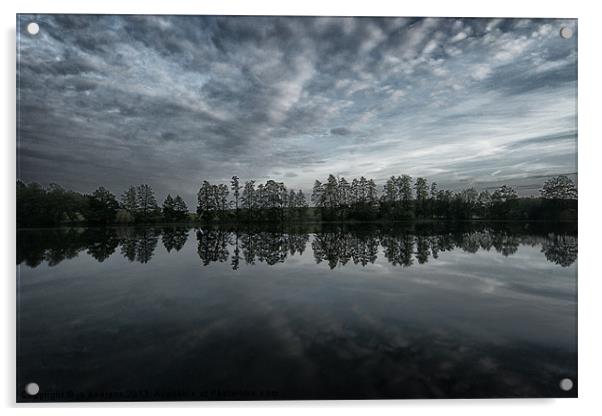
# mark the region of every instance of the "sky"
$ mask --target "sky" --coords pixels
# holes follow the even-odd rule
[[[365,176],[381,184],[391,175],[423,176],[451,189],[470,186],[483,187],[505,183],[534,190],[550,175],[577,173],[577,20],[506,19],[168,16],[18,15],[17,44],[17,177],[27,182],[55,183],[80,192],[91,192],[102,184],[118,196],[130,185],[151,184],[160,202],[168,193],[181,195],[193,210],[202,180],[225,184],[234,175],[263,182],[270,178],[309,192],[315,179],[325,180],[329,173],[349,178]],[[35,20],[41,29],[35,37],[27,33],[25,26]],[[575,36],[566,40],[559,35],[560,27],[571,27]]]

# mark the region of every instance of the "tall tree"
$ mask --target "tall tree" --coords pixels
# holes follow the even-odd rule
[[[412,180],[411,176],[404,174],[397,178],[397,184],[398,192],[400,199],[404,204],[408,204],[413,198],[412,187]]]
[[[350,198],[351,190],[349,182],[343,177],[341,177],[339,181],[338,188],[339,196],[338,194],[339,205],[344,207],[348,207],[350,204]]]
[[[427,212],[427,201],[429,194],[428,185],[426,179],[422,177],[418,177],[415,182],[414,187],[416,195],[416,206],[417,214],[421,217],[425,216]]]
[[[256,198],[255,181],[251,180],[246,182],[243,189],[241,201],[242,203],[242,207],[247,210],[251,210],[251,209],[255,208],[255,196]]]
[[[241,187],[239,183],[239,177],[237,176],[232,176],[231,184],[231,188],[233,192],[234,199],[236,212],[238,216],[239,206],[239,199],[240,191]]]
[[[207,181],[203,181],[203,182],[197,194],[197,213],[201,218],[208,213],[215,211],[215,206],[214,201],[212,195],[212,188],[211,184]]]
[[[154,192],[150,186],[146,184],[141,184],[136,189],[138,208],[138,212],[139,216],[143,221],[147,221],[151,219],[155,214],[158,210],[158,206],[154,194]]]
[[[287,208],[290,210],[297,208],[297,201],[295,192],[292,188],[289,192],[287,199]]]
[[[418,177],[416,180],[414,187],[416,194],[416,200],[421,201],[423,201],[427,199],[429,194],[427,181],[426,179],[422,177]]]
[[[430,198],[432,199],[436,198],[438,190],[438,186],[436,182],[432,182],[431,184],[430,191]]]
[[[173,221],[175,218],[175,209],[174,200],[171,196],[169,193],[163,203],[162,209],[163,213],[163,215],[166,221]]]
[[[390,203],[394,203],[397,199],[396,179],[395,176],[391,176],[386,182],[384,186],[383,187],[383,200]]]
[[[503,185],[494,191],[491,197],[492,202],[491,211],[494,218],[499,219],[504,219],[509,218],[512,211],[515,207],[518,196],[515,190],[511,187],[507,185]]]
[[[430,208],[430,212],[431,218],[434,218],[435,214],[437,210],[437,201],[438,187],[437,183],[433,181],[431,184],[430,191],[430,202],[429,200]]]
[[[176,219],[179,220],[183,220],[187,218],[188,212],[188,208],[185,202],[180,196],[181,195],[176,195],[176,197],[174,200],[174,214]]]
[[[215,197],[216,204],[220,213],[224,213],[229,207],[228,199],[229,191],[227,186],[223,184],[219,184],[213,188]]]
[[[295,203],[296,207],[301,208],[307,208],[308,206],[308,204],[305,196],[302,190],[300,189],[299,189],[295,197],[296,202]]]
[[[338,181],[336,177],[331,174],[328,178],[326,184],[325,182],[323,192],[324,206],[331,209],[338,207]]]
[[[86,216],[88,221],[95,223],[109,224],[114,222],[119,205],[114,195],[105,188],[101,186],[88,196],[88,207]]]
[[[130,186],[127,191],[123,194],[121,198],[121,202],[122,208],[126,210],[133,217],[135,217],[137,213],[139,208],[137,194],[135,186]]]
[[[411,176],[405,174],[398,177],[396,181],[396,185],[397,191],[401,205],[401,210],[400,214],[401,218],[405,219],[409,219],[414,216],[414,212],[412,203],[413,199],[412,182]]]
[[[315,180],[312,192],[311,199],[311,200],[315,207],[322,207],[324,204],[324,200],[323,196],[324,192],[324,188],[322,184],[319,180]]]

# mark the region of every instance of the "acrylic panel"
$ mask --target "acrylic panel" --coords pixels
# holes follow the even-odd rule
[[[577,19],[216,16],[22,14],[17,16],[17,402],[103,401],[505,398],[577,397]]]

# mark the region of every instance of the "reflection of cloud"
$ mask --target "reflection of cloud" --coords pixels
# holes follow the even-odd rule
[[[402,273],[381,257],[368,274],[363,267],[351,263],[328,272],[305,262],[302,255],[294,255],[299,261],[269,267],[265,262],[233,273],[228,262],[218,262],[207,268],[198,265],[195,234],[191,232],[180,254],[157,248],[153,258],[161,267],[151,267],[138,263],[125,263],[119,252],[102,264],[84,255],[67,267],[56,266],[65,284],[41,284],[40,277],[53,278],[46,268],[38,275],[32,268],[21,268],[20,321],[22,347],[19,351],[19,378],[37,374],[41,383],[56,379],[57,370],[70,375],[55,382],[61,387],[98,389],[108,384],[118,392],[136,388],[165,392],[215,389],[262,388],[279,391],[280,398],[497,397],[545,396],[555,394],[558,378],[576,376],[575,289],[573,272],[546,262],[539,248],[546,237],[522,236],[520,249],[510,260],[493,251],[470,252],[473,241],[488,241],[485,235],[447,234],[450,244],[461,241],[462,247],[441,253],[442,260],[404,269]],[[82,242],[98,248],[105,238],[144,239],[144,235],[127,229],[92,235],[63,230],[24,230],[39,243],[51,234],[54,246],[78,247]],[[263,241],[264,255],[282,246],[282,234],[265,233],[251,242]],[[85,368],[111,368],[91,379]],[[46,365],[36,362],[40,345],[45,345]],[[576,238],[550,239],[564,246],[576,243]],[[393,234],[385,232],[363,234],[364,240]],[[174,236],[183,230],[165,229],[161,237]],[[86,270],[86,284],[74,284],[81,281],[81,266]],[[495,283],[497,291],[482,291]],[[215,241],[207,229],[203,237]],[[65,345],[74,347],[65,355]],[[231,253],[234,238],[228,240]]]

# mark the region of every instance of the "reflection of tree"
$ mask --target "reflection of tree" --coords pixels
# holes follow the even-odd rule
[[[307,234],[288,234],[287,236],[288,242],[288,246],[289,252],[291,256],[296,254],[297,252],[302,255],[306,248],[309,237]]]
[[[349,245],[348,245],[346,240],[337,234],[333,233],[327,233],[323,234],[317,234],[314,238],[312,245],[313,252],[316,263],[320,263],[322,261],[327,261],[331,269],[335,268],[340,261],[342,265],[345,265],[351,257]]]
[[[495,249],[506,257],[510,255],[515,253],[518,249],[520,242],[519,238],[503,231],[493,234],[492,245]]]
[[[196,232],[198,244],[197,252],[202,261],[205,266],[213,262],[224,262],[228,260],[229,254],[228,247],[230,239],[230,233],[222,230],[204,230],[200,229]]]
[[[240,266],[239,267],[240,263],[241,256],[240,258],[239,237],[239,233],[235,232],[234,252],[232,256],[231,265],[233,270],[238,270]],[[235,182],[239,179],[236,176],[236,181],[233,176],[233,187]],[[237,203],[238,205],[238,200]]]
[[[381,244],[383,244],[385,256],[390,263],[395,266],[400,265],[407,267],[413,264],[414,236],[409,234],[404,233],[404,234],[397,236],[391,234],[381,236]],[[422,262],[427,262],[424,258]]]
[[[427,262],[429,257],[430,251],[429,241],[426,237],[422,236],[417,236],[416,241],[416,258],[419,264],[423,264]]]
[[[433,227],[429,229],[401,229],[391,228],[386,230],[343,227],[315,233],[311,245],[316,263],[327,262],[330,269],[350,263],[365,265],[376,262],[379,248],[382,244],[384,258],[394,266],[408,266],[427,263],[430,257],[437,259],[442,252],[458,249],[471,253],[493,248],[504,256],[509,256],[517,252],[520,245],[540,247],[547,260],[565,267],[574,263],[577,258],[577,239],[574,231],[568,233],[555,228],[553,232],[528,233],[503,225],[484,226],[459,230]],[[188,229],[181,227],[168,227],[161,229],[150,227],[99,228],[74,228],[19,230],[17,237],[17,263],[35,267],[46,261],[50,267],[78,255],[82,250],[101,263],[111,256],[119,245],[121,254],[131,261],[147,263],[152,257],[160,236],[167,252],[182,250],[188,238]],[[250,265],[262,262],[271,265],[285,262],[290,255],[304,254],[310,235],[297,229],[293,232],[233,232],[217,228],[197,231],[198,254],[204,264],[230,261],[230,266],[235,270],[239,269],[241,259]]]
[[[102,262],[108,258],[113,254],[119,243],[115,229],[111,228],[103,228],[98,230],[90,240],[88,247],[87,253],[100,262]]]
[[[240,239],[244,258],[247,264],[255,264],[255,261],[264,262],[270,265],[283,262],[287,259],[288,254],[294,255],[298,252],[302,254],[309,238],[307,234],[292,234],[280,233],[261,232],[257,233],[251,233],[243,234]]]
[[[471,233],[465,233],[461,235],[460,241],[460,245],[463,250],[470,253],[475,253],[479,250],[480,246],[480,241],[481,233],[477,232]]]
[[[379,242],[377,237],[362,233],[355,234],[355,233],[336,231],[338,232],[316,234],[312,243],[312,247],[316,262],[327,261],[331,269],[335,268],[338,264],[345,265],[351,258],[355,264],[361,264],[365,266],[369,263],[374,263],[377,257]]]
[[[561,235],[551,234],[542,244],[542,250],[547,260],[560,265],[563,267],[567,267],[573,264],[577,258],[577,238],[569,235]]]
[[[158,238],[161,232],[153,228],[120,228],[118,232],[121,244],[121,253],[131,262],[136,261],[141,263],[145,263],[149,262],[153,255],[158,242]]]
[[[173,248],[177,251],[181,250],[185,244],[188,238],[188,229],[180,227],[172,227],[170,228],[164,228],[162,231],[162,242],[167,251],[170,252]]]
[[[486,228],[480,230],[465,232],[424,233],[412,234],[404,230],[397,232],[390,230],[379,235],[384,255],[388,262],[395,266],[411,266],[416,260],[418,264],[425,264],[431,255],[436,259],[441,252],[449,251],[459,248],[468,253],[476,253],[480,250],[490,250],[492,246],[498,252],[505,256],[515,254],[521,244],[534,245],[544,244],[547,259],[562,265],[571,265],[577,257],[576,238],[569,235],[556,236],[551,240],[530,235],[522,236],[513,234],[507,230],[497,230]],[[331,269],[339,265],[345,265],[352,257],[355,264],[366,265],[375,261],[378,247],[378,240],[375,236],[338,231],[327,233],[316,233],[312,246],[316,263],[326,261]],[[562,259],[561,254],[567,256]]]
[[[31,267],[36,267],[44,261],[50,266],[56,265],[66,259],[74,258],[82,251],[87,249],[88,254],[100,262],[108,258],[115,250],[118,244],[115,231],[111,228],[59,228],[55,229],[24,230],[17,233],[17,264],[24,263]]]

